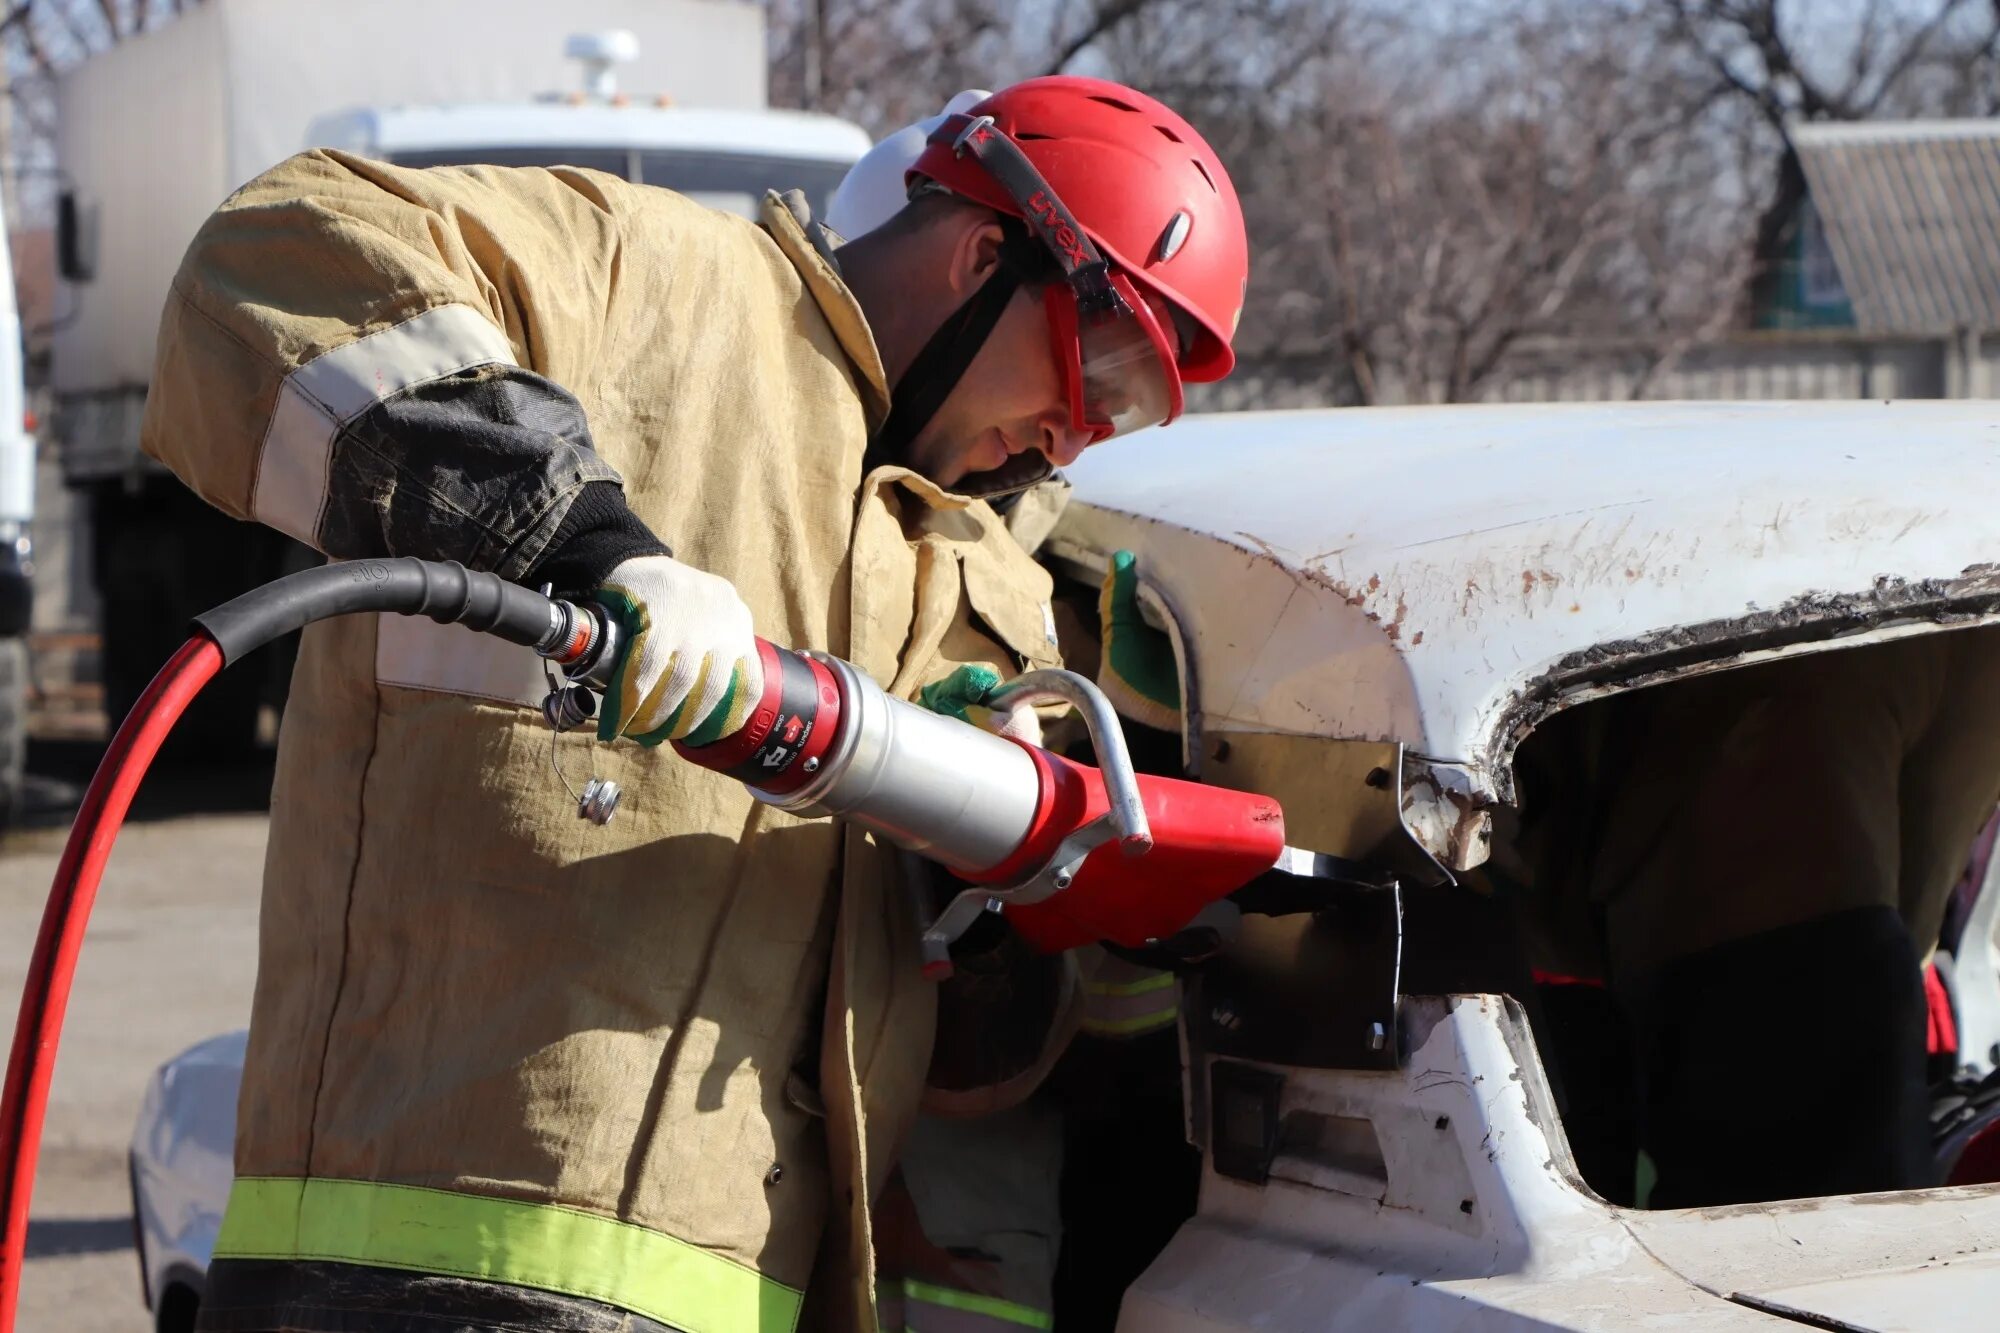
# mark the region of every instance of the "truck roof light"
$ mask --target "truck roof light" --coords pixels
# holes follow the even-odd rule
[[[640,52],[637,36],[629,30],[618,29],[594,33],[576,33],[567,38],[565,55],[583,63],[585,80],[584,96],[612,102],[618,94],[613,66],[636,60]]]

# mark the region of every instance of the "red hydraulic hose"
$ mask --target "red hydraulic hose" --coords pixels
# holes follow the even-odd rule
[[[96,772],[75,818],[45,910],[27,975],[0,1107],[0,1262],[0,1333],[13,1333],[35,1170],[59,1037],[81,945],[99,882],[134,794],[160,746],[190,702],[224,665],[223,651],[213,639],[199,633],[188,641],[158,674],[119,728]]]
[[[332,563],[298,572],[244,594],[196,618],[197,631],[150,684],[114,737],[82,802],[58,868],[28,971],[0,1106],[0,1333],[13,1333],[33,1182],[57,1045],[79,952],[98,885],[129,804],[157,750],[194,697],[225,665],[290,631],[326,617],[361,612],[390,612],[467,626],[584,670],[615,660],[614,639],[602,617],[591,615],[592,635],[575,632],[586,611],[454,562],[396,557]]]

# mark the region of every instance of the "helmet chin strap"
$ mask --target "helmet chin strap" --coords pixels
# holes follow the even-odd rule
[[[1015,293],[1026,284],[1047,279],[1053,267],[1046,252],[1018,219],[1000,217],[1003,234],[996,268],[989,278],[941,323],[894,386],[889,414],[868,447],[868,467],[905,462],[912,443],[938,412],[986,342]],[[1009,460],[1009,465],[968,479],[974,485],[954,485],[955,492],[984,496],[1035,484],[1049,473],[1048,461],[1037,453],[1041,465],[1031,477],[994,486],[978,486],[980,477],[1000,482],[998,474],[1015,472],[1019,458]]]

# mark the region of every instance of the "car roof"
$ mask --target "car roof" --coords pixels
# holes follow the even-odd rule
[[[1195,418],[1090,452],[1068,472],[1077,490],[1051,549],[1088,565],[1125,546],[1186,623],[1206,726],[1401,741],[1421,755],[1483,771],[1502,792],[1513,744],[1545,712],[1583,697],[1765,657],[1991,620],[2000,601],[2000,403],[1870,402],[1645,403],[1436,407],[1227,414]]]

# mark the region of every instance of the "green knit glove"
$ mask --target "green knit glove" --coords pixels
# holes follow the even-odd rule
[[[1181,729],[1180,681],[1171,638],[1146,624],[1138,607],[1136,557],[1128,550],[1115,552],[1100,594],[1102,649],[1098,683],[1118,713],[1133,723],[1177,734]]]
[[[946,677],[919,690],[918,702],[928,710],[958,719],[998,735],[1013,737],[1035,744],[1041,741],[1040,721],[1032,707],[1019,707],[1003,713],[988,707],[985,701],[1001,683],[1001,676],[993,668],[980,664],[968,664],[958,668]]]

